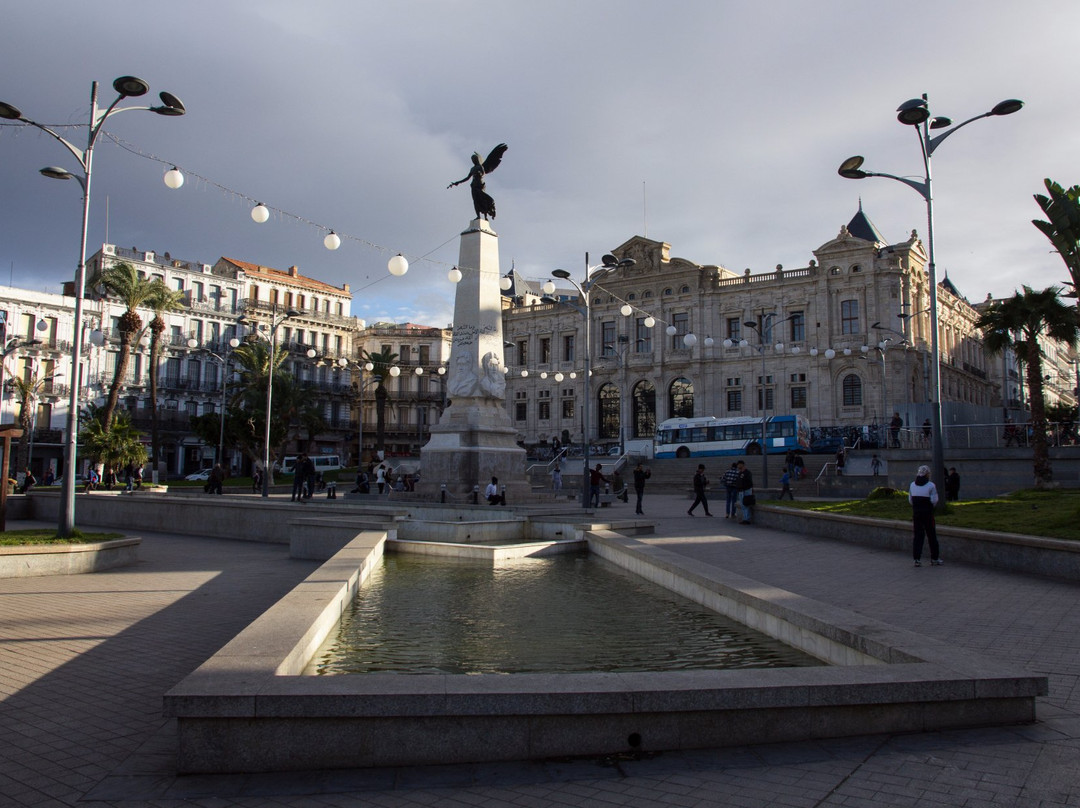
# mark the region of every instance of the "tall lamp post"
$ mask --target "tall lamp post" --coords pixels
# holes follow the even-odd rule
[[[358,376],[357,390],[358,396],[357,421],[358,431],[358,453],[357,458],[358,470],[362,467],[363,441],[363,398],[365,383],[363,374],[374,370],[374,364],[369,361],[363,363],[352,361],[345,357],[341,357],[335,361],[341,369],[351,366],[357,370]],[[382,381],[382,376],[374,376],[371,380],[377,383]]]
[[[768,471],[767,410],[765,348],[765,331],[771,331],[775,324],[766,325],[771,317],[775,317],[774,313],[762,314],[761,323],[753,321],[745,321],[742,325],[758,334],[759,341],[758,348],[761,358],[762,370],[760,391],[761,419],[761,450],[763,461],[762,474],[763,478],[761,482],[762,488],[768,484]]]
[[[220,363],[222,370],[222,382],[221,403],[219,419],[219,439],[215,464],[221,464],[224,458],[224,441],[226,401],[228,382],[228,364],[231,359],[231,351],[240,345],[240,341],[234,337],[228,342],[229,350],[222,355],[204,347],[199,349],[197,340],[192,338],[187,341],[188,347],[206,355]]]
[[[920,181],[891,174],[860,170],[865,158],[861,156],[853,156],[844,161],[838,169],[840,176],[850,179],[862,179],[868,177],[885,177],[902,183],[915,190],[925,200],[927,211],[928,278],[930,289],[931,348],[932,358],[932,468],[935,474],[940,474],[945,465],[943,446],[943,425],[941,407],[941,365],[939,347],[936,265],[935,257],[931,157],[945,139],[969,123],[986,117],[1009,115],[1023,108],[1023,102],[1016,99],[1007,99],[997,104],[990,110],[953,126],[950,118],[940,116],[931,117],[927,94],[919,98],[906,101],[897,108],[899,122],[912,127],[917,135],[923,160],[924,176]],[[945,501],[943,497],[938,506],[939,510],[944,510]],[[931,130],[946,129],[931,137]]]
[[[301,311],[291,308],[280,314],[272,315],[268,330],[270,335],[263,334],[256,326],[252,333],[267,341],[269,348],[264,439],[262,497],[269,498],[270,458],[270,431],[274,367],[276,362],[277,348],[277,334],[279,326],[287,320],[300,315]],[[238,323],[246,323],[250,322],[246,315],[241,315],[238,319]]]
[[[583,426],[583,459],[582,504],[583,508],[588,508],[590,504],[590,439],[589,435],[590,417],[591,307],[590,292],[599,281],[618,268],[632,266],[637,262],[630,258],[618,259],[613,255],[607,254],[602,257],[602,264],[589,267],[587,252],[585,258],[585,280],[580,284],[573,280],[569,272],[562,269],[553,270],[551,276],[570,282],[578,292],[582,306],[566,302],[584,317],[585,323],[584,333],[585,341],[583,353],[584,375]],[[549,280],[544,284],[543,291],[548,295],[555,293],[555,284]],[[594,275],[590,276],[593,270],[601,270]]]
[[[0,101],[0,118],[19,121],[44,131],[66,148],[79,163],[82,175],[70,173],[63,168],[52,166],[41,169],[40,173],[49,178],[68,180],[75,179],[83,190],[83,209],[79,258],[75,277],[74,292],[75,302],[73,322],[79,327],[83,320],[83,301],[85,286],[85,264],[89,213],[93,149],[106,120],[114,114],[132,110],[145,110],[168,116],[181,116],[187,111],[179,99],[167,92],[160,92],[161,106],[116,106],[126,98],[143,96],[149,91],[149,83],[132,76],[122,76],[112,83],[118,97],[103,111],[98,109],[98,82],[91,82],[91,106],[86,149],[79,149],[49,127],[25,117],[18,108]],[[58,532],[63,537],[69,537],[74,529],[75,486],[78,416],[78,393],[81,383],[78,373],[81,359],[81,340],[78,333],[72,343],[71,368],[71,387],[67,417],[67,432],[65,446],[63,479]]]

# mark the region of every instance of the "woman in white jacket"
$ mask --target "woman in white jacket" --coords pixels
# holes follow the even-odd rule
[[[929,541],[931,556],[931,565],[939,566],[943,563],[940,557],[933,510],[940,499],[935,484],[930,481],[930,470],[928,466],[923,465],[918,468],[916,479],[910,484],[908,498],[913,510],[913,548],[914,566],[921,567],[921,558],[924,540],[924,535]]]

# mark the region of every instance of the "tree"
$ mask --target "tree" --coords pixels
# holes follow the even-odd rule
[[[981,314],[975,326],[983,331],[985,349],[991,354],[999,354],[1011,348],[1026,372],[1030,399],[1033,446],[1033,466],[1035,486],[1042,487],[1052,482],[1052,469],[1049,457],[1043,383],[1042,361],[1044,354],[1039,344],[1039,335],[1074,346],[1080,333],[1075,311],[1063,303],[1059,297],[1060,287],[1053,287],[1038,292],[1024,285],[1023,292],[994,303]]]
[[[156,468],[161,456],[159,436],[158,409],[158,381],[160,357],[162,346],[162,337],[166,329],[166,324],[163,315],[185,309],[183,292],[169,289],[163,281],[156,279],[150,282],[150,293],[145,304],[155,313],[149,325],[150,333],[150,344],[149,371],[151,422],[151,458]]]
[[[11,470],[11,474],[16,474],[26,469],[29,463],[29,447],[32,441],[33,421],[33,416],[37,403],[37,399],[45,385],[54,378],[55,374],[36,376],[29,379],[13,374],[10,380],[19,404],[18,421],[23,433],[19,441],[15,468]]]
[[[269,344],[263,340],[253,339],[234,349],[233,356],[239,367],[241,378],[226,414],[226,431],[235,441],[237,446],[255,463],[261,463],[266,430],[266,391],[271,358]],[[281,367],[287,356],[287,350],[278,347],[273,358],[273,409],[270,419],[270,448],[269,452],[271,480],[273,463],[282,456],[287,445],[304,431],[310,436],[326,429],[326,423],[319,408],[311,402],[309,395],[296,382],[292,375]]]
[[[378,380],[375,392],[376,406],[376,450],[380,452],[384,451],[385,441],[385,412],[388,394],[383,382],[398,359],[398,354],[394,352],[387,346],[383,346],[380,351],[375,353],[367,352],[362,353],[363,361],[372,363],[373,367],[372,374]]]
[[[1049,195],[1036,194],[1034,198],[1048,220],[1032,220],[1033,224],[1048,238],[1066,265],[1071,275],[1071,280],[1066,282],[1072,289],[1072,296],[1076,296],[1080,289],[1080,185],[1075,185],[1067,190],[1055,182],[1047,178],[1043,181]]]
[[[141,466],[146,463],[147,453],[139,432],[131,425],[129,413],[123,411],[116,413],[107,427],[104,408],[91,407],[86,414],[84,426],[80,435],[80,440],[86,454],[92,461],[102,463],[105,469],[121,469],[128,465]]]
[[[154,283],[143,277],[135,267],[123,262],[106,266],[94,274],[90,282],[91,288],[101,288],[108,295],[118,298],[126,308],[119,321],[120,346],[113,377],[102,414],[104,424],[106,428],[111,422],[118,403],[120,389],[126,376],[132,347],[142,330],[143,322],[136,309],[148,304],[154,289]]]

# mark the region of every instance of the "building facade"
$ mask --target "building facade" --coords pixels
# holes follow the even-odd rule
[[[581,306],[576,293],[561,289],[556,296],[572,301],[514,300],[504,312],[504,334],[508,344],[507,404],[525,445],[582,442],[582,397],[589,394],[594,414],[589,441],[614,444],[621,439],[651,439],[657,424],[670,417],[711,415],[719,417],[799,413],[815,427],[878,430],[898,411],[910,425],[930,398],[930,296],[926,249],[915,231],[901,243],[887,244],[861,209],[839,234],[816,249],[808,266],[760,273],[734,271],[670,256],[670,245],[636,236],[612,252],[618,259],[631,258],[635,264],[609,272],[591,288],[587,307]],[[943,401],[988,409],[995,399],[987,361],[974,325],[979,313],[958,294],[939,284],[939,325],[941,336]],[[582,372],[584,350],[590,351],[592,371],[587,387]],[[591,344],[584,345],[583,309],[590,317]]]

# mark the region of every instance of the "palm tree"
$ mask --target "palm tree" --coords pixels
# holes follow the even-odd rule
[[[32,441],[33,421],[33,416],[37,403],[37,398],[47,382],[53,380],[55,373],[27,378],[16,375],[11,375],[11,381],[19,406],[18,421],[23,433],[18,445],[17,459],[13,473],[26,470],[29,462],[29,447]]]
[[[151,420],[151,457],[155,470],[160,459],[160,451],[158,413],[158,382],[160,354],[162,349],[162,336],[167,328],[163,314],[184,310],[184,296],[182,292],[169,289],[162,280],[156,279],[150,283],[150,294],[145,304],[155,313],[149,325],[150,333],[150,347],[149,370]]]
[[[240,370],[240,380],[230,405],[243,411],[243,427],[236,432],[241,450],[256,464],[261,462],[266,422],[266,391],[272,361],[274,372],[274,402],[279,401],[279,392],[287,382],[291,384],[291,375],[280,369],[287,356],[287,351],[278,345],[271,358],[271,345],[264,340],[254,337],[250,337],[235,349],[232,355]],[[272,470],[276,455],[271,449],[282,440],[283,431],[280,419],[271,414],[270,427],[270,469],[263,471],[270,475],[269,482],[273,482]]]
[[[1071,275],[1071,280],[1067,282],[1072,288],[1072,296],[1076,296],[1080,289],[1080,184],[1066,190],[1051,179],[1045,179],[1044,183],[1049,196],[1038,194],[1034,197],[1048,220],[1033,220],[1032,222],[1050,241],[1066,265]]]
[[[995,302],[980,315],[975,326],[983,331],[985,349],[991,354],[999,354],[1011,348],[1025,369],[1029,388],[1033,442],[1033,465],[1035,486],[1042,487],[1052,482],[1052,470],[1049,458],[1043,385],[1042,359],[1044,355],[1039,343],[1040,335],[1074,346],[1080,333],[1075,311],[1063,303],[1059,296],[1061,287],[1052,287],[1038,292],[1024,285],[1023,292],[1001,301]]]
[[[111,422],[118,402],[120,390],[126,376],[132,347],[143,328],[143,322],[136,309],[147,304],[153,292],[153,283],[142,276],[134,266],[123,262],[104,267],[95,274],[90,283],[93,288],[102,288],[107,294],[119,299],[126,309],[119,321],[120,349],[117,356],[115,369],[102,415],[105,429]]]
[[[372,363],[373,367],[372,374],[377,380],[377,386],[375,391],[376,405],[376,450],[381,453],[384,449],[385,437],[385,410],[389,393],[385,388],[383,382],[398,359],[398,354],[392,351],[389,346],[383,346],[378,353],[362,352],[363,361]]]
[[[81,441],[89,458],[93,461],[102,463],[106,469],[121,469],[129,465],[137,467],[144,465],[147,459],[147,454],[139,432],[131,426],[129,413],[122,411],[116,414],[108,428],[104,424],[104,409],[92,413],[80,435]]]

